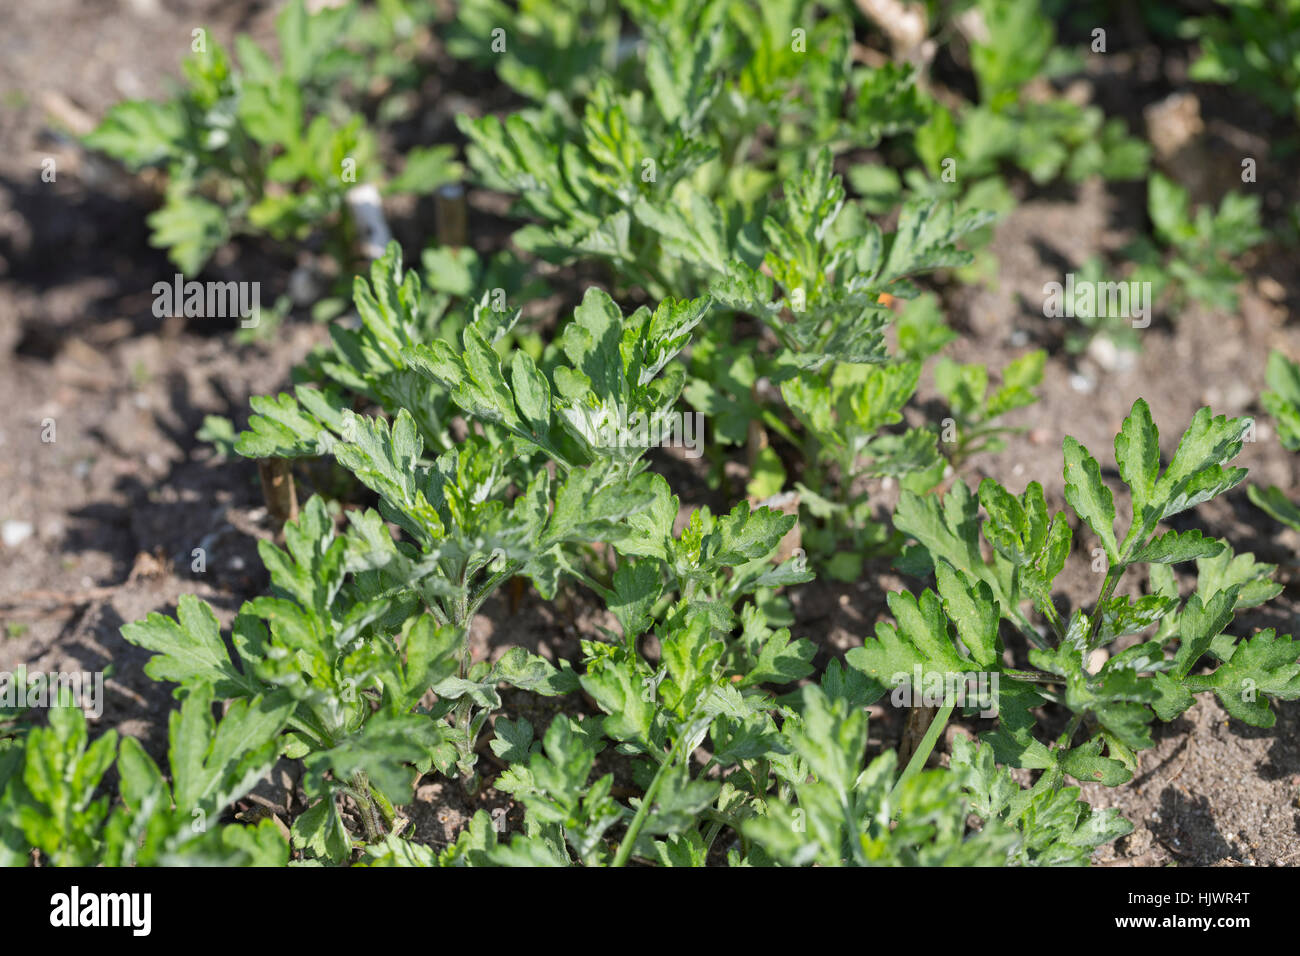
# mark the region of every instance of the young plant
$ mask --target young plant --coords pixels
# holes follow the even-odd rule
[[[1295,118],[1300,115],[1300,5],[1293,0],[1263,0],[1259,2],[1225,0],[1226,15],[1206,15],[1186,20],[1180,26],[1180,32],[1199,41],[1199,56],[1191,65],[1189,78],[1198,82],[1229,84],[1258,99],[1278,116]]]
[[[1064,343],[1065,350],[1072,355],[1088,352],[1099,339],[1108,342],[1116,348],[1128,352],[1140,351],[1140,338],[1132,315],[1125,314],[1119,309],[1112,310],[1109,299],[1104,299],[1099,292],[1091,302],[1076,296],[1071,308],[1072,316],[1065,318]],[[1103,284],[1113,282],[1103,257],[1091,256],[1078,268],[1076,287],[1098,290],[1109,287]]]
[[[110,730],[90,743],[85,717],[66,691],[49,711],[49,726],[35,728],[0,753],[0,865],[13,866],[35,861],[52,866],[203,865],[286,865],[289,847],[272,819],[265,819],[255,826],[218,824],[217,815],[247,792],[270,767],[276,753],[275,735],[283,728],[291,705],[282,695],[236,702],[219,724],[212,719],[212,688],[200,683],[169,720],[171,783],[167,783],[157,765],[134,738],[123,736],[119,749],[117,732]],[[116,761],[120,800],[115,806],[104,789],[105,777]]]
[[[1280,443],[1288,451],[1300,451],[1300,363],[1289,361],[1282,352],[1275,350],[1269,354],[1265,380],[1271,388],[1260,396],[1265,410],[1273,417]],[[1253,484],[1246,490],[1252,502],[1276,520],[1300,532],[1300,506],[1292,502],[1276,485],[1263,490]]]
[[[1001,374],[1002,383],[992,394],[988,393],[988,370],[983,364],[961,364],[946,358],[939,360],[934,367],[935,386],[948,404],[952,416],[941,422],[940,436],[942,445],[955,469],[959,469],[969,456],[982,452],[996,452],[1005,447],[1003,436],[1023,430],[1000,424],[994,421],[1009,412],[1033,404],[1037,399],[1032,390],[1042,381],[1047,354],[1040,349],[1027,353],[1008,364]]]
[[[278,66],[246,36],[237,38],[238,63],[204,30],[196,31],[192,53],[182,66],[188,84],[167,102],[132,100],[115,105],[85,142],[133,169],[163,165],[167,171],[166,204],[149,216],[153,245],[164,249],[182,274],[198,274],[215,251],[239,234],[265,234],[277,240],[301,239],[314,230],[325,230],[334,259],[350,274],[358,230],[346,210],[345,196],[356,183],[382,183],[374,142],[362,117],[337,93],[337,85],[364,55],[347,52],[341,45],[357,8],[349,4],[307,15],[303,0],[292,0],[276,20],[281,62]],[[408,153],[405,172],[387,184],[393,192],[430,192],[460,175],[447,146]]]
[[[1095,175],[1122,180],[1137,179],[1146,173],[1149,150],[1143,142],[1128,136],[1123,119],[1107,117],[1099,107],[1080,104],[1053,91],[1050,80],[1080,70],[1080,55],[1056,44],[1055,27],[1038,0],[981,0],[963,6],[961,20],[940,21],[931,42],[948,44],[951,58],[969,67],[979,98],[968,104],[954,91],[924,101],[926,119],[914,130],[911,146],[921,165],[906,170],[902,177],[887,167],[858,166],[850,180],[881,204],[893,205],[904,197],[956,201],[962,210],[976,208],[1005,214],[1015,203],[1001,173],[1009,166],[1019,167],[1038,186],[1060,180],[1076,183]],[[984,245],[992,235],[988,230],[971,237],[974,248]],[[945,39],[965,34],[968,44],[955,44]]]
[[[1153,745],[1149,723],[1172,720],[1193,704],[1195,694],[1213,691],[1230,714],[1256,727],[1275,722],[1267,698],[1293,699],[1300,695],[1300,644],[1269,631],[1238,639],[1227,632],[1236,610],[1262,602],[1279,590],[1266,577],[1273,570],[1244,555],[1233,558],[1227,544],[1194,530],[1159,532],[1162,522],[1239,484],[1246,470],[1227,465],[1239,451],[1249,420],[1214,417],[1204,407],[1194,417],[1167,468],[1160,468],[1159,436],[1145,402],[1138,399],[1115,441],[1115,461],[1132,497],[1131,520],[1122,538],[1116,533],[1113,497],[1092,454],[1071,437],[1065,440],[1066,501],[1095,537],[1094,567],[1105,572],[1095,605],[1062,617],[1051,588],[1069,556],[1072,535],[1064,513],[1049,515],[1037,483],[1017,497],[989,478],[981,484],[978,500],[959,481],[943,501],[903,493],[895,526],[918,541],[910,567],[933,569],[939,593],[889,596],[900,629],[881,624],[876,639],[849,654],[850,661],[881,683],[896,675],[989,672],[1000,676],[999,728],[981,737],[1001,764],[1041,771],[1056,790],[1067,777],[1117,786],[1134,776],[1140,751]],[[1031,644],[1025,664],[1006,665],[997,626],[999,616],[1015,624]],[[1035,710],[1047,701],[1063,707],[1071,717],[1052,745],[1035,735]],[[1184,601],[1180,598],[1169,565],[1197,560],[1199,588]],[[1126,573],[1147,565],[1152,592],[1137,599],[1115,593]],[[1022,603],[1030,601],[1048,625],[1042,632],[1024,615]],[[1122,638],[1146,634],[1138,642],[1097,656]],[[980,532],[993,550],[991,561],[983,558]],[[947,621],[954,624],[961,645],[952,641]],[[988,516],[978,522],[980,504]]]
[[[1259,197],[1230,193],[1224,196],[1217,211],[1204,204],[1193,212],[1188,191],[1160,174],[1154,172],[1148,181],[1148,209],[1158,242],[1167,248],[1167,254],[1143,238],[1130,247],[1127,254],[1139,264],[1133,279],[1152,282],[1153,299],[1165,294],[1175,306],[1190,300],[1209,308],[1229,310],[1236,308],[1236,287],[1243,277],[1232,261],[1262,243],[1268,237],[1259,225]]]

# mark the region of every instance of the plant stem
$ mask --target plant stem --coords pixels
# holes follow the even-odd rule
[[[371,789],[367,776],[364,771],[356,771],[352,777],[349,793],[357,804],[366,834],[366,843],[376,843],[384,831],[374,802],[370,794]]]
[[[668,769],[673,765],[673,753],[670,752],[668,759],[664,760],[643,797],[637,812],[625,836],[620,844],[612,865],[614,867],[623,867],[630,855],[638,835],[644,824],[651,806]]]
[[[1096,649],[1094,643],[1100,630],[1101,618],[1099,610],[1112,595],[1124,570],[1124,566],[1117,567],[1108,565],[1102,591],[1093,609],[1093,619],[1090,626],[1086,647],[1086,654]]]
[[[891,803],[896,802],[904,785],[923,768],[929,757],[941,732],[949,719],[956,702],[949,700],[939,710],[891,792]]]
[[[386,828],[391,832],[396,821],[396,813],[391,803],[373,783],[369,782],[367,776],[367,793],[374,802],[377,808]]]

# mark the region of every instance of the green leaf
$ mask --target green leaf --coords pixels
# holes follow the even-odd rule
[[[1135,562],[1172,564],[1190,560],[1216,556],[1224,551],[1225,543],[1215,538],[1204,538],[1200,530],[1192,530],[1185,532],[1171,531],[1152,540],[1132,554],[1131,561]]]
[[[914,682],[917,667],[927,682],[934,673],[946,684],[947,676],[978,669],[975,662],[962,656],[953,644],[940,598],[928,589],[923,591],[919,601],[908,592],[890,592],[887,596],[889,607],[897,623],[877,622],[874,638],[867,639],[862,647],[851,649],[846,655],[846,661],[885,688]]]
[[[186,817],[197,809],[213,815],[246,793],[271,766],[277,753],[276,738],[285,725],[295,706],[285,694],[234,701],[218,725],[211,714],[212,696],[208,685],[200,685],[192,690],[178,711],[173,711],[169,719],[169,758],[173,781],[173,801],[177,810]]]
[[[944,612],[954,624],[958,634],[974,662],[984,669],[996,669],[1000,661],[1000,643],[998,637],[1000,614],[998,605],[987,583],[980,580],[973,589],[949,563],[941,559],[934,563],[938,592],[942,600]]]
[[[405,154],[405,164],[401,173],[388,182],[385,188],[386,193],[413,193],[421,195],[432,194],[442,186],[459,181],[465,170],[454,158],[456,154],[455,147],[448,145],[426,147],[415,147]]]
[[[1203,601],[1199,594],[1194,594],[1189,598],[1180,618],[1179,647],[1175,655],[1173,675],[1180,678],[1186,677],[1192,668],[1210,646],[1213,639],[1232,621],[1238,591],[1233,587],[1216,593]]]
[[[764,645],[755,666],[741,680],[739,687],[744,688],[766,683],[785,684],[802,679],[814,671],[811,663],[817,649],[809,640],[799,639],[792,643],[789,629],[783,628],[772,633]]]
[[[543,440],[549,434],[551,411],[551,393],[549,384],[532,359],[524,351],[516,351],[512,359],[511,382],[515,399],[529,434]]]
[[[533,744],[533,725],[524,717],[514,721],[503,717],[496,720],[494,726],[495,736],[489,743],[490,748],[500,758],[511,764],[525,761],[536,749]]]
[[[1067,436],[1064,443],[1065,455],[1064,477],[1065,481],[1065,498],[1074,510],[1098,536],[1111,565],[1120,564],[1119,549],[1114,530],[1115,513],[1111,491],[1101,480],[1099,464],[1075,438]]]
[[[626,639],[640,636],[651,624],[651,610],[663,591],[661,566],[656,562],[647,560],[638,562],[620,562],[613,575],[613,589],[606,602],[609,609],[619,621]]]
[[[181,272],[188,275],[198,274],[216,249],[225,244],[230,236],[228,218],[222,207],[199,197],[185,194],[178,188],[170,188],[165,205],[147,217],[151,230],[150,245],[167,250],[169,257]]]
[[[315,857],[328,859],[336,863],[346,860],[351,851],[351,838],[332,796],[321,800],[294,819],[291,831],[294,845]]]
[[[1260,395],[1262,403],[1277,424],[1279,440],[1288,451],[1300,451],[1300,363],[1289,361],[1280,350],[1272,350],[1269,356],[1266,369],[1266,380],[1271,390]]]
[[[176,620],[154,612],[143,621],[126,624],[121,629],[123,637],[130,643],[156,653],[145,665],[145,673],[155,680],[175,682],[188,689],[204,683],[212,685],[216,696],[226,698],[255,694],[261,687],[254,679],[240,672],[231,659],[214,613],[208,604],[191,595],[184,595],[179,600]]]
[[[31,847],[39,849],[54,866],[89,866],[99,861],[101,830],[108,811],[108,798],[93,799],[101,780],[117,754],[117,732],[110,731],[89,744],[85,717],[79,707],[73,706],[70,696],[63,690],[57,706],[50,707],[48,727],[32,729],[25,742],[20,788],[15,796],[16,823]],[[0,812],[8,816],[8,806]]]
[[[158,103],[138,100],[119,103],[109,109],[100,125],[85,138],[86,145],[114,157],[133,169],[165,160],[181,147],[185,129],[183,115],[178,102]]]
[[[1174,456],[1155,488],[1154,497],[1159,504],[1159,519],[1163,520],[1234,487],[1246,476],[1246,469],[1222,467],[1240,452],[1243,436],[1251,423],[1246,419],[1230,419],[1223,416],[1214,417],[1208,408],[1200,408],[1181,439]]]
[[[1159,433],[1152,419],[1148,405],[1143,399],[1137,399],[1114,441],[1116,461],[1121,476],[1132,492],[1132,508],[1135,522],[1154,502],[1154,493],[1159,474],[1160,458]]]
[[[1271,628],[1241,641],[1231,648],[1231,656],[1210,675],[1190,675],[1184,682],[1194,691],[1212,689],[1226,710],[1233,716],[1253,726],[1268,728],[1274,725],[1276,717],[1269,705],[1268,695],[1291,701],[1300,697],[1300,643],[1287,636],[1277,637]]]
[[[325,770],[332,771],[335,780],[350,780],[357,771],[364,771],[373,785],[396,804],[407,804],[412,797],[417,765],[427,768],[434,752],[445,741],[440,725],[430,717],[417,714],[392,715],[381,712],[371,716],[360,730],[330,749],[311,754],[303,760],[307,774],[307,791],[309,795],[318,795]]]
[[[556,696],[578,689],[579,684],[571,668],[567,665],[562,669],[558,669],[543,658],[520,647],[511,647],[494,665],[492,676],[515,687],[545,696]]]
[[[341,433],[348,402],[337,389],[320,390],[297,385],[293,396],[283,393],[275,397],[254,395],[249,401],[255,413],[250,419],[248,430],[240,433],[234,449],[242,456],[252,458],[284,458],[313,457],[327,453],[333,446],[336,434]]]
[[[1293,503],[1280,488],[1274,487],[1263,490],[1253,485],[1247,488],[1247,494],[1252,502],[1271,517],[1295,530],[1300,531],[1300,507]]]

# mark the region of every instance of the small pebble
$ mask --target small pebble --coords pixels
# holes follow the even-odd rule
[[[1121,372],[1131,370],[1135,363],[1134,352],[1119,349],[1107,336],[1097,336],[1090,342],[1087,351],[1088,356],[1104,370],[1114,372]]]
[[[1095,383],[1089,378],[1079,373],[1075,373],[1070,375],[1069,381],[1071,388],[1078,392],[1086,394],[1091,393],[1095,387]]]
[[[1285,288],[1276,280],[1268,276],[1262,276],[1257,281],[1257,287],[1261,295],[1273,302],[1283,302],[1286,297]]]
[[[295,305],[304,306],[316,301],[322,294],[321,284],[311,268],[300,264],[291,272],[289,280],[289,294]]]
[[[34,533],[34,526],[29,522],[17,520],[6,520],[0,528],[0,538],[6,548],[15,548],[23,542]]]

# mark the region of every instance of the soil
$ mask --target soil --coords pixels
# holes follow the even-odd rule
[[[251,462],[222,459],[194,436],[206,413],[246,422],[249,396],[283,389],[291,367],[326,336],[324,328],[297,314],[267,340],[239,346],[230,327],[152,316],[150,287],[176,270],[149,244],[145,217],[158,201],[157,185],[83,151],[71,135],[121,98],[164,94],[198,24],[225,44],[240,30],[265,40],[274,12],[264,3],[205,0],[47,0],[0,10],[0,342],[0,521],[30,522],[32,535],[0,550],[0,670],[108,670],[107,701],[96,731],[115,726],[159,754],[165,745],[169,689],[143,676],[144,654],[121,639],[119,626],[154,611],[171,613],[180,594],[198,593],[228,625],[239,605],[266,586],[255,543],[274,535]],[[1288,319],[1300,289],[1293,250],[1276,245],[1247,259],[1239,309],[1215,313],[1192,307],[1156,317],[1129,371],[1065,354],[1058,325],[1042,316],[1043,286],[1098,252],[1113,252],[1147,226],[1141,186],[1092,182],[1040,191],[1018,184],[1023,202],[999,224],[991,249],[998,267],[985,286],[940,284],[949,322],[962,335],[949,354],[997,368],[1032,346],[1051,348],[1041,401],[1012,417],[1024,430],[1000,452],[973,457],[963,472],[968,484],[995,475],[1014,491],[1039,480],[1054,508],[1063,505],[1060,442],[1069,433],[1093,450],[1115,480],[1110,442],[1135,397],[1149,401],[1168,456],[1181,429],[1202,403],[1220,413],[1261,415],[1255,440],[1240,456],[1255,482],[1296,492],[1296,458],[1278,445],[1257,401],[1270,348],[1300,357],[1300,327]],[[1300,862],[1300,703],[1278,703],[1276,727],[1260,731],[1231,720],[1213,700],[1203,699],[1177,721],[1157,727],[1157,747],[1143,754],[1136,781],[1119,789],[1083,788],[1093,804],[1118,807],[1137,827],[1132,835],[1099,851],[1096,861],[1120,865],[1285,865]],[[1185,82],[1186,51],[1157,48],[1116,28],[1115,53],[1090,79],[1093,95],[1140,132],[1144,108],[1179,90],[1198,96],[1205,127],[1200,152],[1235,169],[1244,146],[1259,153],[1259,185],[1271,223],[1298,198],[1268,144],[1282,140],[1268,117],[1243,108],[1224,92]],[[861,643],[883,613],[886,592],[913,585],[878,560],[852,585],[819,580],[792,595],[797,634],[820,644],[819,664]],[[1195,512],[1195,525],[1283,568],[1287,589],[1277,600],[1238,619],[1236,628],[1297,631],[1296,534],[1281,531],[1238,490]],[[561,609],[526,593],[515,606],[505,597],[490,602],[472,632],[476,657],[521,644],[549,656],[573,656],[579,639],[609,621],[580,596]],[[490,786],[471,804],[454,785],[427,777],[409,811],[420,838],[445,846],[477,807],[500,811],[517,828],[522,811]],[[220,277],[262,276],[293,267],[283,252],[243,242],[213,263]],[[1076,533],[1076,553],[1062,581],[1070,604],[1086,604],[1097,595],[1086,533]],[[258,798],[290,812],[292,780],[278,769]],[[874,745],[896,744],[902,723],[881,710],[871,738]],[[408,208],[389,211],[399,238],[422,236]],[[56,159],[57,181],[42,182],[42,160]],[[511,707],[555,706],[516,694]],[[206,552],[206,570],[191,570],[195,547]],[[693,505],[710,497],[699,480]],[[41,440],[53,420],[55,441]]]

